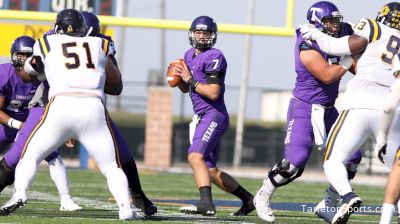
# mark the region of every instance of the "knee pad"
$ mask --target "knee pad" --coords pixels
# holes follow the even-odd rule
[[[13,184],[15,179],[15,171],[10,167],[8,165],[4,159],[3,158],[0,162],[0,192],[7,186]]]
[[[268,172],[268,177],[271,181],[272,184],[276,187],[284,186],[285,185],[291,182],[295,179],[301,176],[304,170],[305,169],[295,167],[295,166],[288,161],[284,159],[274,166],[272,170]]]

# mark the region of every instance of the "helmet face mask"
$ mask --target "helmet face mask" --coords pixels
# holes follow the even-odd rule
[[[23,69],[25,61],[29,57],[33,54],[33,47],[35,43],[34,39],[28,36],[22,36],[17,38],[16,38],[13,43],[10,50],[11,54],[11,59],[13,66],[17,71],[21,71]]]
[[[77,10],[73,9],[64,9],[57,14],[56,22],[54,26],[55,32],[58,34],[64,34],[72,36],[85,36],[86,34],[86,26],[85,26],[83,17]]]
[[[311,25],[312,23],[323,32],[329,35],[334,37],[338,37],[341,30],[341,26],[343,17],[336,6],[332,3],[327,1],[321,1],[313,4],[309,9],[307,13],[307,19]]]
[[[211,18],[207,16],[201,16],[194,19],[188,32],[189,40],[190,45],[197,49],[204,50],[208,49],[213,47],[216,42],[218,29],[216,22]]]
[[[400,3],[396,2],[391,2],[384,6],[378,14],[377,18],[376,16],[376,21],[383,23],[385,25],[395,29],[400,30]]]

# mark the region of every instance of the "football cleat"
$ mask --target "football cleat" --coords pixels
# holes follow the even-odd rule
[[[126,206],[122,204],[122,205],[119,206],[119,219],[122,220],[143,220],[144,218],[143,216],[139,214],[134,211],[133,210],[130,205]]]
[[[148,199],[144,193],[140,194],[132,192],[132,201],[135,207],[139,208],[145,215],[149,216],[154,214],[157,213],[157,207]]]
[[[335,215],[338,208],[331,207],[327,207],[325,203],[325,199],[324,199],[316,206],[315,210],[315,214],[319,217],[324,220],[328,223],[332,223],[332,221]]]
[[[82,207],[78,205],[73,201],[71,197],[66,198],[68,199],[62,199],[61,202],[60,211],[75,211],[82,210]]]
[[[270,200],[272,196],[272,193],[268,193],[264,188],[264,185],[263,185],[256,194],[253,201],[256,209],[257,214],[261,219],[266,221],[269,222],[273,222],[275,221],[275,217],[273,212],[270,206]]]
[[[324,220],[329,223],[332,223],[332,221],[335,215],[339,208],[342,204],[340,196],[332,187],[330,187],[326,190],[326,194],[325,197],[315,208],[315,214]]]
[[[332,224],[340,224],[347,223],[348,220],[350,216],[355,210],[359,208],[362,202],[362,199],[354,193],[350,192],[348,193],[342,197],[342,204],[338,211],[336,213],[334,217],[333,216]]]
[[[212,202],[208,203],[207,202],[199,201],[196,205],[192,205],[186,206],[181,207],[180,210],[181,213],[190,214],[200,214],[206,216],[212,216],[216,214],[216,212],[214,204]]]
[[[24,199],[19,198],[14,195],[13,196],[5,205],[3,205],[0,209],[0,216],[7,216],[13,213],[20,207],[24,206],[26,203],[26,198]]]
[[[233,213],[229,214],[232,216],[245,216],[256,209],[255,208],[253,201],[254,200],[254,196],[252,196],[247,202],[243,202],[241,208],[237,211]]]

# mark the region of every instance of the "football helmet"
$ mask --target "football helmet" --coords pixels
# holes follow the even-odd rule
[[[321,1],[313,4],[309,9],[307,13],[307,19],[309,23],[314,25],[323,32],[331,36],[338,37],[341,29],[341,25],[343,17],[336,6],[332,3],[328,1]]]
[[[204,50],[213,47],[216,42],[218,29],[216,22],[210,17],[206,16],[200,16],[196,18],[195,18],[191,24],[188,34],[189,38],[190,45],[194,47],[195,48]],[[211,32],[211,36],[209,38],[205,39],[201,38],[202,39],[196,39],[195,35],[194,35],[196,31],[209,31]]]
[[[28,36],[21,36],[17,38],[16,38],[13,43],[12,42],[10,53],[11,51],[11,59],[13,66],[17,71],[21,71],[22,70],[24,66],[25,60],[33,54],[33,47],[35,43],[34,39]]]
[[[56,22],[54,26],[55,32],[58,34],[64,34],[72,36],[85,36],[86,34],[86,28],[83,17],[77,10],[73,9],[64,9],[57,14]]]
[[[376,18],[376,21],[380,22],[392,28],[394,28],[400,30],[400,3],[396,2],[392,2],[387,4],[381,9],[381,10]]]
[[[87,31],[87,35],[90,36],[97,36],[100,32],[100,22],[97,16],[94,14],[90,12],[86,11],[82,11],[81,14],[83,16],[85,24]]]

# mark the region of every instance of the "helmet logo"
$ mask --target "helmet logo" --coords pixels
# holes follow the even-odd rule
[[[196,30],[207,30],[207,25],[203,24],[197,24],[196,26]]]
[[[32,47],[30,47],[22,46],[21,49],[21,51],[26,52],[32,52],[33,51]]]
[[[382,9],[379,15],[380,17],[388,15],[389,11],[390,13],[390,9],[387,5],[383,8]]]
[[[322,21],[319,21],[321,20],[317,17],[316,12],[319,12],[320,10],[320,8],[316,8],[312,7],[314,8],[310,8],[310,11],[312,11],[311,21],[315,22],[322,23]]]
[[[73,28],[70,24],[67,28],[67,32],[73,32]]]

